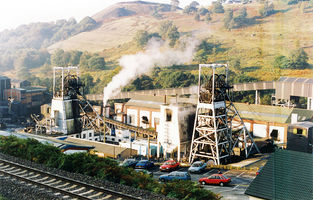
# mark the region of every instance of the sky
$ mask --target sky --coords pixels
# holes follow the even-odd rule
[[[19,25],[26,24],[34,22],[48,22],[55,21],[59,19],[68,19],[74,17],[78,21],[87,16],[91,16],[111,5],[119,2],[132,1],[134,0],[3,0],[0,4],[0,31],[7,29],[12,29],[18,27]],[[183,8],[184,7],[192,2],[194,0],[180,0],[179,6]],[[211,0],[197,0],[200,4],[204,6],[208,6]],[[170,0],[144,0],[146,1],[164,3],[170,3]]]

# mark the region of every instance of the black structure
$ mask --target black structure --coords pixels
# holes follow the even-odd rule
[[[287,149],[297,151],[309,153],[313,154],[313,122],[309,122],[308,121],[304,122],[300,122],[295,124],[288,125],[287,142]]]
[[[313,200],[313,155],[311,154],[287,150],[279,150],[274,153],[260,172],[260,174],[252,181],[250,185],[245,192],[245,194],[255,197],[264,199],[277,200]]]

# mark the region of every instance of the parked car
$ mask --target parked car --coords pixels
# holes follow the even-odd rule
[[[180,163],[173,160],[169,160],[165,162],[160,166],[159,170],[160,168],[160,171],[172,171],[178,169],[180,165]]]
[[[142,160],[138,162],[135,167],[137,169],[150,169],[154,167],[154,163],[148,160]]]
[[[140,173],[150,175],[148,176],[153,177],[153,172],[147,171],[149,170],[141,169],[136,169],[134,170]]]
[[[119,166],[129,167],[133,167],[134,168],[138,162],[137,160],[133,159],[126,159],[121,163],[120,162]]]
[[[159,178],[160,181],[163,182],[174,180],[191,180],[190,174],[187,172],[185,172],[175,171],[165,175],[161,175]]]
[[[231,178],[229,178],[222,174],[214,174],[208,177],[202,178],[199,179],[199,183],[203,185],[208,184],[214,184],[222,186],[229,184],[231,182]]]
[[[188,169],[189,172],[192,173],[200,173],[204,171],[207,165],[207,164],[201,161],[197,161],[193,163]]]

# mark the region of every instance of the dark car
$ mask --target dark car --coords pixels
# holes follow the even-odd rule
[[[133,167],[134,168],[138,162],[137,160],[133,159],[125,159],[122,163],[118,164],[121,166],[128,167]]]
[[[191,180],[190,174],[187,172],[185,172],[175,171],[165,175],[161,175],[159,178],[160,181],[163,182],[174,180]]]
[[[135,167],[137,169],[150,169],[154,167],[154,163],[148,160],[142,160],[138,162]]]
[[[178,169],[180,165],[179,162],[177,162],[173,160],[169,160],[167,161],[161,165],[159,169],[161,170],[159,171],[172,171]]]
[[[231,178],[229,178],[222,174],[214,174],[208,177],[201,178],[199,179],[199,183],[203,185],[208,184],[214,184],[218,185],[223,186],[230,183],[231,182]]]

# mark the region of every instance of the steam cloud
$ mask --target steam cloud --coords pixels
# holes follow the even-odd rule
[[[147,48],[144,52],[140,52],[134,55],[126,55],[122,57],[119,61],[120,66],[122,66],[122,70],[118,74],[113,77],[111,82],[104,88],[103,93],[103,105],[105,106],[109,98],[116,95],[121,91],[122,87],[125,87],[129,82],[142,75],[148,73],[156,66],[170,66],[176,64],[182,64],[191,61],[196,48],[199,43],[199,41],[193,38],[186,39],[183,43],[183,47],[176,49],[172,49],[165,43],[159,40],[153,38],[148,42]]]

